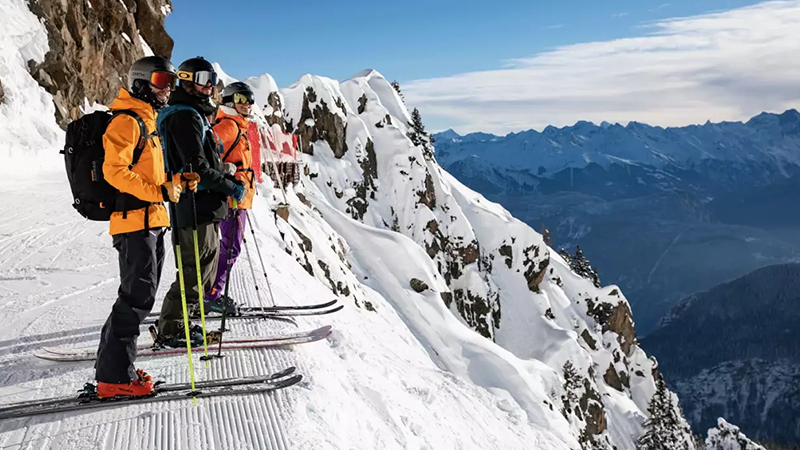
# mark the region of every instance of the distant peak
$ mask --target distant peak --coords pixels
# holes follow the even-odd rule
[[[348,79],[351,80],[361,78],[385,78],[381,73],[374,69],[366,69],[356,73]]]
[[[444,131],[438,133],[434,133],[433,135],[435,139],[439,140],[456,139],[462,136],[460,135],[451,128]]]

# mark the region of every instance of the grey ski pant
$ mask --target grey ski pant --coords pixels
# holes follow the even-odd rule
[[[219,254],[218,223],[209,223],[198,226],[198,247],[200,258],[201,274],[203,286],[203,292],[208,292],[214,282]],[[181,249],[182,266],[177,270],[182,270],[184,279],[187,305],[199,304],[199,296],[194,248],[193,233],[191,228],[178,228],[177,233]],[[159,320],[159,333],[163,335],[174,335],[182,332],[183,316],[181,294],[178,274],[176,271],[176,277],[164,299]],[[175,251],[174,242],[172,251]]]
[[[146,232],[142,231],[113,235],[113,244],[119,255],[120,285],[117,299],[113,306],[112,311],[102,329],[95,366],[96,380],[109,383],[126,383],[138,378],[134,364],[137,354],[137,339],[140,333],[140,324],[153,308],[164,262],[164,240],[165,228],[155,228]]]

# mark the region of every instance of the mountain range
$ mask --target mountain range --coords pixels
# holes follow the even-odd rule
[[[679,299],[767,265],[800,260],[800,213],[795,206],[800,180],[800,113],[793,109],[780,114],[762,113],[745,122],[708,123],[677,128],[663,128],[632,122],[624,126],[618,124],[579,122],[570,127],[533,130],[501,136],[477,132],[461,136],[451,130],[434,134],[436,161],[463,183],[508,208],[510,212],[538,230],[549,229],[554,248],[579,245],[605,282],[621,285],[632,304],[638,331],[646,336]]]

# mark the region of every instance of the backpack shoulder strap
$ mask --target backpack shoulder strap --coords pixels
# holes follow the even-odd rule
[[[146,126],[143,120],[136,112],[129,110],[118,110],[113,112],[112,119],[120,114],[129,116],[135,119],[139,125],[140,135],[137,145],[134,150],[131,164],[129,166],[129,170],[133,168],[138,162],[143,152],[147,140],[150,136],[148,135]]]
[[[171,172],[167,156],[168,148],[168,142],[166,130],[166,119],[173,114],[180,111],[191,111],[200,123],[202,131],[202,142],[205,143],[207,136],[207,132],[210,128],[210,125],[206,119],[194,108],[188,105],[180,104],[176,104],[174,105],[170,105],[159,111],[156,122],[157,122],[157,130],[158,134],[161,138],[162,144],[162,152],[164,153],[165,171],[169,173]]]
[[[233,118],[229,117],[223,117],[216,120],[215,124],[219,123],[223,120],[228,120],[232,121],[235,125],[237,129],[237,136],[234,141],[230,148],[226,150],[222,158],[222,160],[224,163],[234,148],[238,145],[240,141],[242,136],[242,132],[241,128],[237,122]],[[224,149],[224,145],[223,143],[223,151]]]

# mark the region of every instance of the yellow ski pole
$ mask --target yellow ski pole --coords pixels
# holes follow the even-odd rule
[[[192,225],[194,252],[199,298],[198,298],[200,310],[203,339],[204,356],[200,359],[206,361],[206,367],[210,367],[208,352],[207,338],[204,305],[204,286],[202,282],[198,239],[197,220],[195,197],[195,193],[190,190],[189,195],[192,211]],[[188,163],[187,168],[188,173],[192,173],[192,166]]]
[[[192,393],[195,391],[195,382],[193,366],[190,333],[188,322],[188,315],[186,297],[185,284],[183,274],[183,269],[180,243],[176,223],[177,216],[175,203],[170,203],[170,209],[172,216],[171,225],[173,233],[173,242],[175,249],[177,263],[179,283],[181,295],[184,326],[190,374],[191,386]],[[193,402],[196,407],[197,404],[196,397],[193,396]]]

